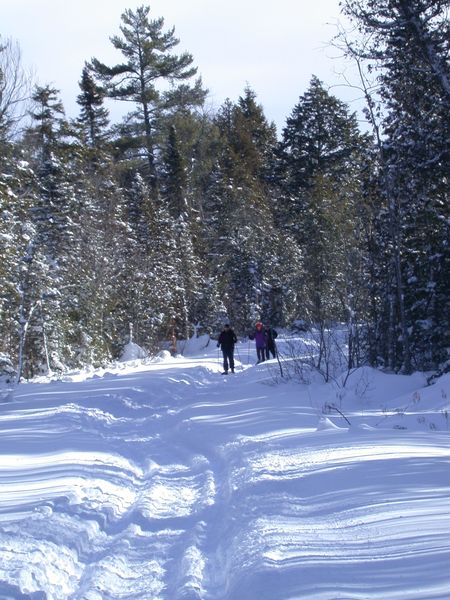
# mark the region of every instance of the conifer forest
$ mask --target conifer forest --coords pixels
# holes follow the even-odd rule
[[[298,322],[322,332],[337,323],[346,330],[349,366],[366,364],[398,372],[448,370],[450,342],[449,202],[450,152],[450,33],[448,0],[343,0],[341,9],[355,27],[334,40],[358,68],[368,127],[361,129],[355,114],[313,74],[279,132],[265,115],[263,106],[250,86],[215,110],[206,108],[207,91],[191,53],[178,51],[175,30],[147,6],[125,11],[111,41],[117,52],[117,64],[105,64],[102,57],[88,57],[79,78],[79,117],[68,120],[56,87],[35,85],[22,68],[19,48],[3,31],[0,41],[0,371],[13,369],[17,377],[30,378],[43,372],[100,365],[117,358],[130,336],[152,354],[174,336],[183,340],[197,331],[216,334],[228,318],[238,335],[246,335],[258,318],[285,329]],[[107,107],[117,101],[128,110],[118,123],[112,121]]]

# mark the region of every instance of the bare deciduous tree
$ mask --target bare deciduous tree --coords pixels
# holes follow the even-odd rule
[[[0,138],[7,138],[12,136],[16,133],[18,124],[21,120],[26,112],[26,102],[30,95],[30,81],[31,77],[26,73],[22,66],[20,48],[18,44],[10,39],[4,40],[0,39]]]

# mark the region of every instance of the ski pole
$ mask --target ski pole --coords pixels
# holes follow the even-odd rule
[[[243,369],[242,361],[240,355],[239,350],[236,344],[236,351],[238,359],[241,364],[241,365]]]
[[[279,356],[278,350],[275,340],[274,343],[275,354],[279,365],[281,377],[283,378],[283,371],[281,363]]]

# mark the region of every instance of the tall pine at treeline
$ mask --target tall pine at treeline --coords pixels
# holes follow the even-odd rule
[[[117,64],[110,67],[93,57],[80,74],[79,117],[69,122],[55,88],[36,86],[22,136],[18,136],[16,111],[20,64],[11,53],[11,43],[0,43],[0,82],[9,84],[8,94],[0,94],[1,169],[0,174],[0,366],[11,361],[20,375],[29,377],[43,371],[101,363],[118,356],[133,329],[134,341],[153,351],[172,336],[191,336],[194,325],[215,332],[227,315],[238,332],[245,334],[256,319],[270,320],[275,326],[287,326],[300,317],[323,331],[337,322],[347,324],[349,368],[364,361],[394,369],[443,368],[447,357],[450,306],[448,259],[449,90],[448,29],[445,19],[445,2],[388,0],[382,2],[346,0],[344,8],[365,35],[364,52],[355,45],[350,51],[379,68],[380,96],[384,117],[378,137],[361,134],[350,108],[329,93],[324,83],[313,77],[289,115],[279,138],[250,86],[235,103],[229,99],[212,115],[203,106],[206,95],[189,53],[176,54],[177,39],[161,18],[151,20],[148,6],[124,12],[119,35],[110,38],[118,54]],[[121,122],[111,124],[104,99],[129,103],[130,112]]]

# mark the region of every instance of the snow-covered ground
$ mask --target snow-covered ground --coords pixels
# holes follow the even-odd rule
[[[202,350],[185,347],[185,356],[129,361],[107,370],[68,374],[58,380],[21,384],[0,406],[0,598],[44,600],[175,599],[291,600],[296,599],[421,600],[450,599],[450,442],[448,416],[450,405],[450,375],[427,387],[424,375],[395,376],[364,369],[351,375],[344,390],[316,378],[308,384],[274,382],[279,368],[275,360],[253,367],[254,349],[239,343],[237,373],[223,378],[215,342]]]

